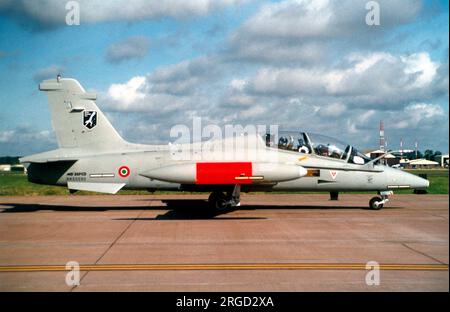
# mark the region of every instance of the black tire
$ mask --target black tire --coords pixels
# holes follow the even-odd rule
[[[383,208],[383,204],[376,204],[382,201],[382,198],[380,197],[373,197],[369,202],[369,208],[373,210],[381,210],[379,209]]]
[[[227,211],[230,207],[230,205],[226,204],[227,200],[226,196],[224,193],[220,192],[215,192],[211,193],[208,199],[209,205],[215,212],[223,212]]]

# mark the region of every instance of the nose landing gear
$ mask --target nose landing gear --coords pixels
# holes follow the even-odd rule
[[[383,208],[384,204],[388,202],[389,200],[388,196],[393,194],[393,192],[391,191],[381,191],[383,192],[379,192],[380,196],[374,197],[369,201],[369,208],[374,210],[378,210],[382,208]]]
[[[215,212],[222,213],[230,210],[236,207],[240,206],[240,189],[241,189],[240,185],[235,185],[232,191],[227,192],[227,194],[223,193],[224,192],[216,191],[211,193],[208,199],[209,205]]]

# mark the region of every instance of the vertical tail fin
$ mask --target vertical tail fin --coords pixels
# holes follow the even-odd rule
[[[91,93],[87,93],[77,80],[59,77],[56,79],[45,80],[39,86],[39,90],[47,92],[53,127],[56,134],[58,144],[60,148],[75,147],[96,150],[114,150],[126,143],[113,127],[95,103],[96,95]]]

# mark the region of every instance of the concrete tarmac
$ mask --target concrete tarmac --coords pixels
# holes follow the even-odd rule
[[[267,194],[249,195],[243,194],[241,209],[214,217],[207,213],[204,201],[208,195],[83,196],[0,197],[0,291],[449,291],[448,259],[449,255],[449,195],[394,195],[382,210],[374,211],[366,208],[372,195],[340,195],[339,201],[330,201],[329,196],[316,194],[292,195]],[[65,266],[70,260],[80,263],[80,286],[70,286],[66,284],[67,271]],[[380,266],[380,285],[366,285],[366,275],[373,273],[365,268],[368,261],[376,261]]]

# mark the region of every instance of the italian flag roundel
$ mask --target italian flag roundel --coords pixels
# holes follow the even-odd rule
[[[118,170],[118,172],[119,176],[124,178],[129,176],[130,175],[130,171],[129,167],[125,166],[121,166]]]

